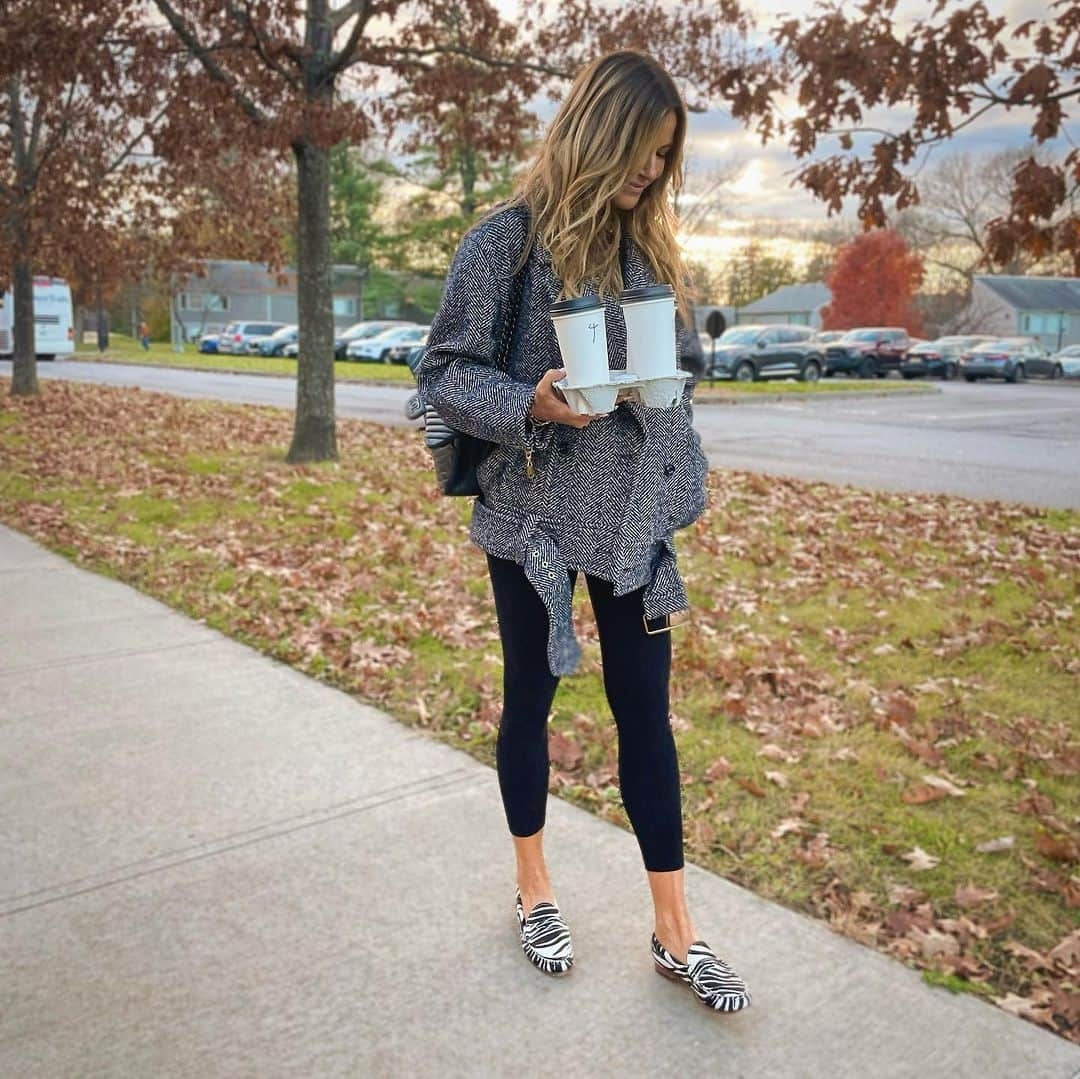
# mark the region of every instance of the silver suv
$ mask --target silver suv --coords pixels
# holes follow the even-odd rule
[[[281,322],[251,321],[236,321],[228,324],[218,337],[218,349],[220,353],[244,354],[248,352],[248,342],[251,338],[268,336],[287,325]]]

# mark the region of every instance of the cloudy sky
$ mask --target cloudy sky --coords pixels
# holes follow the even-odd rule
[[[823,205],[792,182],[795,173],[806,161],[798,162],[781,138],[762,147],[758,138],[720,109],[690,115],[686,165],[689,195],[716,170],[733,171],[736,178],[723,189],[722,212],[713,216],[708,231],[684,239],[689,254],[703,262],[719,267],[751,237],[801,263],[812,256],[816,247],[806,239],[821,229],[855,232],[854,204],[845,210],[846,219],[829,218]],[[1031,113],[994,110],[945,144],[940,145],[921,158],[918,167],[926,168],[956,152],[990,156],[1001,150],[1028,145]],[[796,0],[744,0],[757,22],[754,43],[771,44],[770,30],[781,18],[808,17],[814,11],[813,3]],[[1006,16],[1013,26],[1029,18],[1045,18],[1048,0],[984,0],[991,14]],[[926,0],[898,0],[896,15],[901,30],[930,11]],[[866,123],[893,130],[902,129],[905,118],[901,110],[867,114]],[[545,127],[555,113],[558,103],[540,99],[532,104]],[[518,10],[518,0],[494,0],[505,16],[512,17]],[[1074,122],[1068,135],[1080,140],[1080,123]],[[680,0],[662,0],[677,10]],[[822,144],[822,156],[837,148]],[[787,115],[797,114],[792,102]]]
[[[719,227],[745,233],[741,223],[771,221],[806,227],[827,222],[824,206],[791,182],[799,164],[782,139],[762,146],[759,139],[722,110],[692,115],[689,122],[687,170],[690,184],[714,170],[739,166],[739,178],[726,189],[727,220]],[[954,152],[990,155],[999,150],[1027,145],[1032,116],[1028,113],[1006,114],[996,110],[922,160],[924,167]],[[750,0],[748,5],[758,23],[755,37],[764,43],[769,39],[768,31],[783,17],[807,17],[813,6],[793,0]],[[1028,18],[1044,17],[1047,5],[1039,0],[986,0],[991,14],[1007,16],[1013,25]],[[901,27],[929,11],[925,1],[900,0],[896,11]],[[867,122],[895,130],[904,117],[894,109],[891,114],[868,114]],[[546,102],[539,110],[544,122],[554,114],[555,105]],[[1080,125],[1075,125],[1074,134],[1080,139]]]

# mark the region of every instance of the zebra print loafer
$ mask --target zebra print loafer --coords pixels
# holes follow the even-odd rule
[[[547,901],[541,901],[535,904],[526,919],[520,889],[516,894],[516,907],[521,945],[526,956],[540,971],[553,976],[562,976],[569,973],[574,959],[570,932],[556,905]]]
[[[729,964],[720,959],[703,940],[694,941],[688,948],[686,962],[680,962],[661,944],[654,931],[651,938],[651,951],[656,971],[670,980],[687,983],[699,1001],[716,1011],[734,1012],[750,1006],[751,996],[745,984]]]

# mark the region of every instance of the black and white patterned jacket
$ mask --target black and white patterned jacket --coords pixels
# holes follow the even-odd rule
[[[464,237],[452,261],[444,292],[417,375],[419,394],[453,427],[498,444],[477,471],[482,494],[474,503],[469,536],[484,550],[522,565],[549,613],[548,667],[555,676],[574,672],[581,652],[573,631],[569,567],[613,582],[617,597],[643,586],[643,615],[650,618],[685,610],[689,606],[676,561],[673,532],[692,523],[705,510],[707,462],[692,423],[693,377],[686,382],[681,405],[664,411],[624,400],[609,414],[580,429],[561,424],[534,425],[529,415],[536,386],[547,370],[563,366],[549,307],[562,290],[542,242],[536,242],[524,271],[518,314],[504,367],[498,364],[516,264],[525,242],[529,210],[513,201],[472,228]],[[610,368],[626,369],[626,327],[617,299],[604,297]],[[620,252],[626,289],[657,283],[646,258],[627,237]],[[676,319],[679,365],[697,374],[703,357],[698,336]],[[525,476],[525,445],[533,445],[535,477]]]

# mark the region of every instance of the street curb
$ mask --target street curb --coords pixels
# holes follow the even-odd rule
[[[754,394],[717,394],[706,391],[695,391],[694,404],[746,404],[787,402],[824,401],[841,399],[876,398],[897,398],[925,396],[942,393],[940,387],[929,385],[919,389],[910,388],[883,390],[842,390],[825,392]]]

